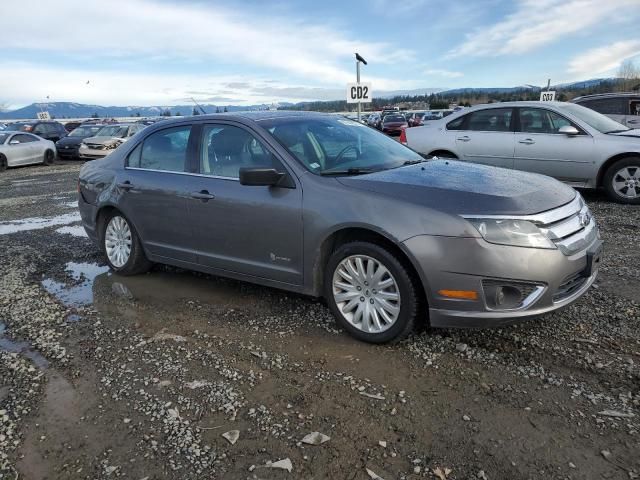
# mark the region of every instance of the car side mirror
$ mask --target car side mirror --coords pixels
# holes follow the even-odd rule
[[[560,134],[564,134],[569,136],[573,136],[578,135],[580,133],[576,127],[570,125],[566,125],[561,127],[558,131]]]
[[[295,188],[295,185],[287,173],[280,172],[273,168],[240,168],[239,173],[239,180],[241,185],[252,186],[274,186],[286,188]]]
[[[11,145],[18,145],[21,143],[17,140],[12,140],[8,143]]]

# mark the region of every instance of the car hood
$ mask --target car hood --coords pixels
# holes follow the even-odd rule
[[[56,142],[56,145],[63,146],[76,146],[78,145],[85,140],[81,137],[68,137],[68,136],[62,138]]]
[[[608,135],[624,137],[640,138],[640,129],[632,129],[632,130],[622,132],[612,133]]]
[[[414,165],[363,175],[337,178],[341,183],[350,187],[375,192],[421,205],[435,210],[458,215],[526,215],[538,213],[564,205],[575,198],[576,192],[571,188],[547,176],[494,167],[449,160],[435,160]]]
[[[123,141],[123,139],[118,137],[100,136],[93,137],[88,137],[83,140],[84,143],[101,144],[106,145],[112,143],[119,143]]]

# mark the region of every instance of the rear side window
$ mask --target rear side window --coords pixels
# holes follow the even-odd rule
[[[511,132],[511,126],[512,108],[492,108],[474,112],[469,115],[468,125],[467,130],[478,131],[505,132]]]
[[[20,143],[28,143],[38,141],[38,138],[31,135],[23,134],[17,134],[12,137],[10,141],[13,142],[13,141],[17,141]]]
[[[183,172],[185,168],[188,147],[191,130],[191,126],[180,126],[159,131],[154,133],[148,137],[129,154],[128,161],[128,166],[138,168],[175,172]]]
[[[461,116],[455,119],[447,124],[447,129],[450,130],[462,130],[465,122],[465,119],[469,116],[467,115],[463,116]],[[434,118],[438,118],[435,116],[431,117]]]
[[[602,114],[625,115],[626,113],[626,107],[624,99],[618,98],[607,98],[603,99],[594,99],[578,103],[584,106],[596,111]]]

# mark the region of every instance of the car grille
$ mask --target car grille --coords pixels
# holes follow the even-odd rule
[[[534,220],[537,225],[558,248],[564,255],[571,255],[584,249],[590,245],[598,235],[598,230],[596,224],[588,207],[584,202],[579,193],[574,200],[568,204],[557,209],[541,214]]]
[[[88,143],[86,144],[88,148],[96,150],[100,150],[104,149],[104,145],[100,144],[96,144]]]
[[[578,273],[571,276],[562,283],[554,294],[552,298],[554,302],[558,302],[572,295],[582,287],[588,278],[582,275],[582,273]]]

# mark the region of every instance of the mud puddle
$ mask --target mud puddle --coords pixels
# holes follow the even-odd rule
[[[48,368],[49,362],[27,342],[23,341],[15,341],[10,339],[5,336],[6,326],[2,323],[0,323],[0,350],[1,350],[11,353],[16,353],[31,360],[37,368],[42,369]]]
[[[108,266],[100,266],[95,264],[70,262],[66,264],[65,269],[73,281],[80,282],[70,286],[52,279],[46,279],[42,280],[41,284],[49,293],[53,295],[65,305],[72,307],[78,307],[88,305],[92,303],[94,298],[93,291],[93,284],[97,276],[103,274],[107,275],[108,270]]]

